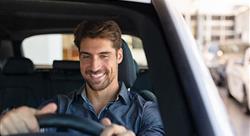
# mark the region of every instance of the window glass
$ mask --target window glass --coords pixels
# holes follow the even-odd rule
[[[132,55],[134,59],[140,67],[147,67],[147,61],[145,55],[145,53],[143,49],[143,45],[141,39],[138,38],[138,37],[127,35],[122,35],[122,39],[124,39],[127,43],[128,44],[131,51]]]
[[[75,46],[73,42],[74,36],[71,34],[46,34],[44,35],[40,35],[32,36],[27,38],[23,41],[22,45],[24,56],[32,60],[33,62],[37,67],[42,66],[46,66],[51,67],[52,64],[54,60],[79,60],[78,57],[78,50],[76,46]],[[135,60],[138,64],[140,66],[146,67],[147,63],[145,55],[143,48],[142,41],[137,37],[129,35],[122,35],[122,38],[127,42],[132,53],[132,55]]]

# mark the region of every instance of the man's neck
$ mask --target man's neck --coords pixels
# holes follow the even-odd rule
[[[119,83],[117,82],[112,84],[111,84],[106,88],[102,90],[97,90],[99,91],[92,90],[86,83],[86,95],[89,100],[93,106],[95,110],[95,111],[98,115],[99,113],[108,103],[108,102],[112,101],[116,99],[119,92]]]

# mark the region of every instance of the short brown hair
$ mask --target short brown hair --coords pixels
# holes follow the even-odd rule
[[[79,24],[76,28],[74,32],[74,42],[76,46],[80,49],[80,44],[82,39],[89,37],[90,38],[106,38],[112,41],[113,43],[113,48],[117,49],[121,48],[121,32],[120,28],[116,22],[111,20],[107,21],[84,21]]]

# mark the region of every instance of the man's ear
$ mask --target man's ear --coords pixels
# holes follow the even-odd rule
[[[121,48],[117,50],[117,61],[119,65],[122,61],[123,59],[123,49]]]

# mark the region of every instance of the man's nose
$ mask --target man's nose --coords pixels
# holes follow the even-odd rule
[[[99,58],[97,57],[93,57],[91,64],[91,69],[92,71],[96,71],[100,69],[99,68],[101,67],[101,62]]]

